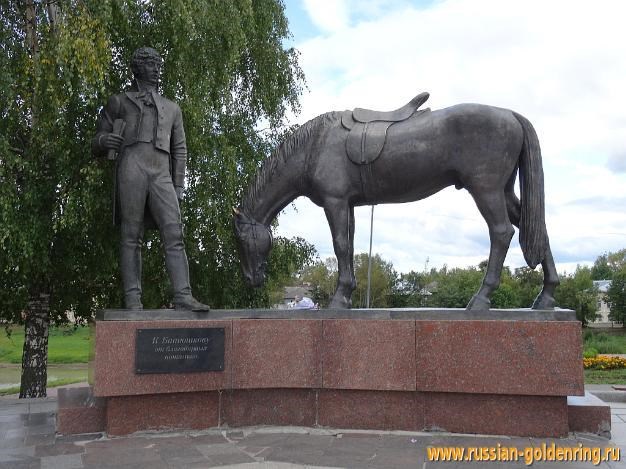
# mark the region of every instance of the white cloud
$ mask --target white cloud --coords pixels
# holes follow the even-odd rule
[[[333,32],[341,30],[345,28],[349,25],[349,19],[348,6],[345,0],[303,0],[304,7],[313,23],[324,32]]]
[[[608,0],[595,3],[559,0],[544,1],[460,0],[441,1],[421,9],[400,1],[359,3],[355,1],[323,2],[304,1],[313,20],[325,34],[297,44],[310,91],[301,98],[302,114],[295,120],[300,123],[329,110],[365,107],[387,110],[401,106],[420,91],[431,91],[431,100],[425,105],[436,109],[462,102],[478,102],[514,109],[532,121],[540,138],[544,160],[548,230],[559,270],[593,261],[597,254],[626,247],[626,217],[623,205],[572,204],[580,198],[626,201],[626,174],[623,169],[626,150],[626,120],[623,105],[626,101],[626,29],[622,25],[626,12],[626,2]],[[375,216],[374,250],[393,262],[398,271],[422,269],[427,257],[432,265],[467,266],[488,257],[487,228],[467,192],[448,189],[424,201],[411,204],[376,206]],[[288,209],[280,218],[279,235],[301,235],[316,245],[323,257],[332,254],[332,243],[322,210],[304,199],[297,199],[298,214]],[[357,209],[355,251],[367,251],[369,243],[369,207]],[[513,267],[525,264],[515,239],[506,262]]]

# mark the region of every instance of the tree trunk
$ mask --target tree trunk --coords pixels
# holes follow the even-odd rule
[[[39,294],[33,296],[29,302],[25,320],[25,334],[22,361],[22,369],[20,393],[19,398],[34,398],[47,397],[47,364],[49,321],[49,294]]]

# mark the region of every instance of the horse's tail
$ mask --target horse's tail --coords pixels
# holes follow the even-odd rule
[[[524,257],[528,265],[533,269],[544,260],[548,244],[548,240],[545,221],[544,182],[541,153],[538,137],[532,125],[525,117],[513,112],[523,129],[524,138],[519,160],[520,191],[521,207],[519,221],[519,240]]]

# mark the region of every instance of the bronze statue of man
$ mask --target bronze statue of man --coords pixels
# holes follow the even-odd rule
[[[98,156],[108,155],[109,159],[116,159],[115,221],[121,225],[120,262],[124,293],[124,302],[127,309],[142,309],[141,292],[141,253],[145,224],[154,222],[159,229],[165,252],[165,261],[174,294],[173,303],[175,308],[199,311],[208,311],[209,307],[199,302],[192,296],[190,284],[188,262],[183,243],[183,234],[179,204],[183,194],[187,151],[181,111],[178,105],[158,94],[158,89],[162,60],[157,51],[143,46],[134,52],[131,66],[134,77],[134,86],[128,91],[112,96],[100,114],[96,134],[92,142],[93,153]]]

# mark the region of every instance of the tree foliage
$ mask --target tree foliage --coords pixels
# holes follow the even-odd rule
[[[428,273],[422,272],[412,271],[400,274],[397,282],[395,283],[391,297],[391,307],[422,307],[427,305],[431,293],[428,289],[428,285],[432,280]]]
[[[621,270],[626,264],[626,248],[615,252],[604,253],[597,258],[591,270],[591,273],[593,280],[611,280],[614,274]]]
[[[591,268],[578,266],[573,276],[562,276],[560,285],[556,291],[555,299],[560,307],[572,309],[576,311],[577,319],[581,321],[584,326],[593,321],[597,318],[598,300],[598,290],[593,284]]]
[[[626,325],[626,266],[623,266],[621,269],[613,273],[612,281],[607,293],[607,304],[609,305],[610,311],[609,318],[613,321],[619,322]]]
[[[371,270],[370,299],[369,307],[387,307],[391,305],[391,295],[396,279],[397,275],[391,262],[385,260],[378,254],[372,255]],[[358,308],[365,308],[367,305],[367,299],[369,256],[365,253],[355,254],[354,261],[354,268],[357,286],[352,296],[352,306]]]
[[[464,308],[480,287],[487,265],[486,260],[475,267],[450,269],[446,266],[422,271],[397,274],[392,264],[377,255],[373,258],[372,292],[372,307],[425,307]],[[558,307],[575,310],[578,319],[585,325],[598,318],[598,290],[593,284],[593,268],[579,266],[573,274],[560,275],[561,285],[555,290]],[[500,284],[491,297],[491,308],[529,308],[541,289],[544,281],[541,269],[533,270],[527,267],[517,268],[512,272],[506,265],[502,272]],[[335,258],[329,258],[324,261],[319,261],[304,270],[302,280],[311,284],[315,301],[325,307],[335,291],[337,270]],[[626,281],[626,266],[614,273],[613,299],[613,321],[626,321],[626,295],[624,288]],[[363,307],[367,281],[367,254],[359,254],[354,257],[357,276],[357,287],[352,298],[354,307]],[[603,255],[616,269],[623,258],[623,251]]]
[[[108,98],[131,85],[129,62],[133,51],[140,46],[153,46],[164,58],[161,94],[176,101],[182,109],[189,153],[186,197],[181,207],[194,294],[215,308],[269,304],[269,291],[251,293],[242,282],[231,226],[231,209],[238,204],[247,183],[284,132],[283,119],[288,110],[297,111],[303,76],[297,62],[297,52],[282,45],[289,34],[281,0],[40,0],[8,0],[0,3],[0,250],[0,316],[11,322],[20,322],[24,309],[28,319],[29,299],[38,302],[37,310],[55,320],[63,321],[67,310],[88,319],[97,308],[121,306],[118,270],[118,232],[112,225],[111,191],[114,171],[109,161],[93,161],[90,146],[98,111]],[[143,284],[145,307],[160,307],[170,300],[160,241],[155,232],[148,232],[145,239]],[[278,254],[286,249],[304,247],[298,241],[279,243]],[[283,267],[276,266],[271,272],[282,275]]]
[[[430,301],[432,306],[452,308],[465,308],[471,299],[473,295],[477,292],[484,274],[479,268],[472,268],[462,269],[460,268],[448,269],[444,267],[437,273],[436,280],[436,289],[434,290]]]
[[[0,238],[3,255],[0,259],[0,291],[3,317],[17,321],[32,292],[49,292],[51,312],[60,319],[68,309],[87,318],[97,307],[121,305],[117,267],[118,234],[111,223],[112,166],[106,161],[92,161],[89,145],[98,111],[109,97],[130,85],[129,59],[136,47],[148,45],[158,49],[164,58],[162,94],[178,102],[182,108],[189,152],[187,190],[182,208],[193,289],[214,307],[251,305],[256,301],[268,301],[267,295],[247,295],[238,271],[238,261],[231,232],[231,207],[236,206],[250,177],[284,131],[282,124],[286,110],[297,109],[302,80],[295,50],[285,49],[282,41],[290,34],[280,0],[236,0],[225,2],[202,0],[57,0],[54,22],[45,2],[35,3],[37,54],[28,48],[24,2],[6,1],[0,7]],[[144,271],[145,306],[160,306],[168,300],[168,283],[161,252],[161,244],[155,232],[147,234]],[[267,129],[259,134],[256,128],[261,121]]]
[[[301,282],[310,284],[312,288],[312,300],[322,308],[328,307],[336,287],[338,271],[337,266],[337,260],[333,257],[329,257],[323,261],[319,260],[304,269],[300,278]]]

